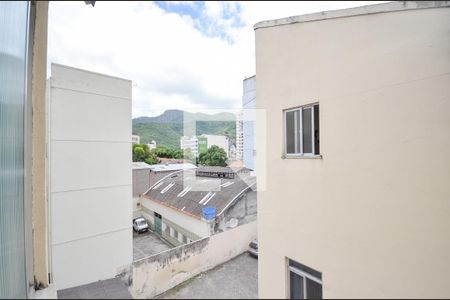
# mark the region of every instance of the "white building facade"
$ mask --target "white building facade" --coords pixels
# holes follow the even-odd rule
[[[52,64],[51,71],[49,98],[49,167],[50,237],[50,250],[52,259],[51,275],[58,290],[115,277],[132,263],[132,231],[131,227],[132,207],[130,200],[132,195],[131,118],[131,81],[59,65]]]
[[[211,146],[215,145],[223,149],[226,153],[227,157],[229,157],[230,149],[229,140],[227,136],[217,135],[212,135],[204,134],[200,136],[203,137],[205,137],[207,140],[207,147],[208,149],[212,147]]]
[[[235,159],[238,160],[243,160],[243,113],[241,112],[236,115],[236,146]]]
[[[192,153],[193,153],[195,157],[198,157],[198,140],[196,136],[190,137],[186,136],[182,136],[180,139],[180,147],[183,151],[184,150],[190,149]]]
[[[150,150],[155,149],[157,146],[156,141],[152,140],[151,142],[146,145],[148,146]]]
[[[253,115],[253,109],[256,109],[256,75],[248,78],[243,81],[243,97],[242,102],[244,113],[242,124],[242,137],[243,156],[244,166],[252,170],[256,170],[255,162],[256,150],[256,142],[255,127],[255,123]]]
[[[132,144],[140,144],[140,136],[138,135],[134,135],[133,133],[132,138]]]

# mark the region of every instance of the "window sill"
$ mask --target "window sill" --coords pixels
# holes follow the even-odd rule
[[[282,154],[281,159],[321,159],[323,158],[322,155],[318,154],[320,155],[283,155]]]

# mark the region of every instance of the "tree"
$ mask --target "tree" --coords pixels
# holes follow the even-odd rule
[[[227,159],[226,152],[221,148],[215,145],[213,145],[205,152],[200,154],[199,157],[199,164],[203,165],[212,166],[227,166]]]
[[[159,160],[155,154],[151,151],[150,150],[146,144],[134,144],[132,147],[132,153],[133,161],[136,162],[145,162],[149,164],[155,164],[159,163]]]
[[[148,164],[152,165],[153,164],[158,164],[160,162],[157,156],[152,152],[150,152],[148,156],[149,157],[146,157],[144,161]]]
[[[172,150],[168,148],[163,146],[159,146],[152,150],[154,154],[158,157],[166,158],[170,158],[170,150]]]
[[[179,149],[174,149],[162,146],[159,146],[152,150],[153,152],[157,157],[168,158],[182,159],[183,157],[183,150]]]
[[[133,147],[133,161],[143,161],[145,158],[145,150],[140,146],[135,146],[137,147]]]

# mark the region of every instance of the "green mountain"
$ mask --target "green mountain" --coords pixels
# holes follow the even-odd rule
[[[235,144],[236,128],[235,115],[231,113],[221,113],[212,115],[200,113],[195,113],[185,112],[181,110],[166,110],[162,115],[154,117],[140,117],[132,120],[133,128],[133,133],[139,135],[141,139],[141,143],[147,143],[154,139],[157,145],[178,149],[180,148],[180,137],[183,136],[185,121],[188,126],[192,125],[193,120],[201,120],[196,122],[196,135],[206,134],[225,135],[230,139],[230,144]]]

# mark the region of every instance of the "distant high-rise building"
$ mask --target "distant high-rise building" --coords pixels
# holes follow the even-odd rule
[[[242,124],[242,137],[243,154],[244,166],[255,171],[256,142],[255,139],[255,122],[250,114],[251,110],[256,108],[256,76],[254,76],[247,78],[243,81],[243,97],[242,99],[244,112]]]
[[[215,145],[223,149],[228,157],[230,152],[229,149],[229,141],[228,137],[219,135],[208,135],[204,134],[204,135],[190,137],[186,136],[182,136],[180,139],[180,148],[184,150],[190,149],[193,154],[197,157],[202,153],[207,151],[211,146]]]
[[[190,137],[186,136],[182,136],[180,139],[180,148],[183,150],[191,149],[190,150],[193,154],[197,158],[199,153],[198,148],[198,139],[196,136]]]
[[[236,143],[235,156],[236,160],[243,160],[243,127],[242,112],[241,112],[237,114],[236,119]]]

